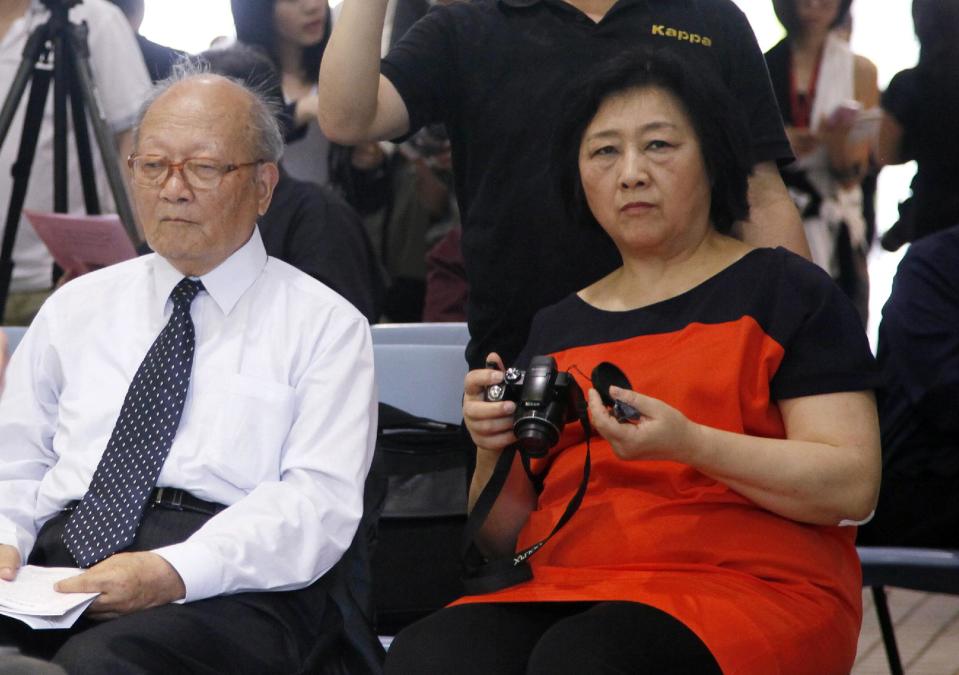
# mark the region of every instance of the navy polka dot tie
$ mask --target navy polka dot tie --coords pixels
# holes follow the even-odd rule
[[[171,293],[174,308],[170,319],[153,344],[134,376],[106,449],[94,473],[89,489],[66,523],[62,537],[66,547],[80,567],[88,567],[129,546],[135,538],[147,500],[155,485],[177,430],[188,389],[195,348],[195,333],[190,311],[191,302],[203,288],[202,282],[183,278]]]

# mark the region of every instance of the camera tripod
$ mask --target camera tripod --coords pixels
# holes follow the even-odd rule
[[[26,43],[21,62],[0,113],[0,147],[4,143],[27,86],[32,81],[18,154],[12,170],[13,185],[7,211],[3,241],[0,250],[0,318],[4,314],[13,271],[13,249],[43,120],[51,79],[53,83],[54,148],[53,159],[54,211],[63,213],[68,211],[67,160],[67,104],[69,99],[83,193],[87,214],[99,214],[100,209],[87,122],[88,115],[118,213],[132,242],[138,239],[133,213],[124,184],[113,139],[100,104],[90,63],[86,23],[74,24],[69,21],[68,11],[83,0],[43,0],[50,13],[49,19],[33,31]]]

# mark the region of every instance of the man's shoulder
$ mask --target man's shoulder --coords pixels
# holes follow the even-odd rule
[[[267,282],[282,287],[289,301],[286,307],[294,311],[300,311],[317,317],[328,314],[335,314],[345,320],[357,319],[366,322],[365,317],[347,300],[323,283],[293,266],[273,256],[269,256],[265,271]]]
[[[85,295],[101,293],[105,287],[116,288],[134,283],[148,273],[150,262],[154,254],[149,254],[118,263],[87,273],[68,282],[58,289],[51,298],[59,298],[63,301],[68,301],[72,298]]]

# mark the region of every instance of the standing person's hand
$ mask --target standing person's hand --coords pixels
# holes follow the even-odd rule
[[[13,581],[16,577],[21,565],[21,561],[19,553],[15,547],[3,544],[0,547],[0,579],[8,581]]]
[[[797,158],[800,159],[815,151],[822,141],[817,134],[807,129],[789,126],[785,129],[793,151]]]
[[[497,354],[491,353],[487,358],[487,363],[495,367],[472,370],[465,376],[463,408],[464,422],[474,442],[480,448],[498,452],[516,440],[513,430],[513,414],[517,405],[511,401],[490,402],[485,400],[485,393],[488,386],[501,383],[504,377],[502,360]]]

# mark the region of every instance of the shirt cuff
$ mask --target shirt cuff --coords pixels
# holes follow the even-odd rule
[[[184,584],[185,590],[185,596],[182,602],[191,602],[217,596],[224,593],[222,578],[216,565],[210,564],[213,557],[209,550],[201,543],[187,541],[182,543],[159,548],[152,551],[166,560],[180,576]]]
[[[18,551],[21,561],[21,565],[25,565],[35,543],[35,539],[28,536],[26,532],[21,529],[16,527],[0,526],[0,544],[12,546]]]

